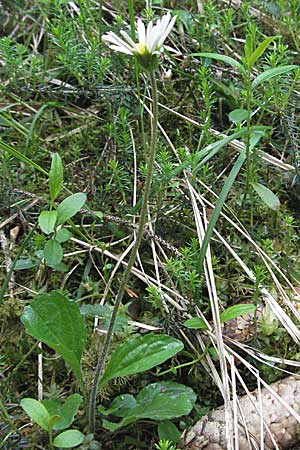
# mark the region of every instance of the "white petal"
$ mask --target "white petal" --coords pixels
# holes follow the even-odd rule
[[[135,45],[135,43],[132,39],[126,32],[122,30],[121,32],[120,30],[120,33],[128,44],[132,47],[136,46]]]
[[[146,46],[149,51],[150,51],[151,38],[153,26],[153,22],[151,20],[147,27],[146,38]]]
[[[110,48],[119,52],[121,52],[129,55],[133,55],[133,52],[129,50],[124,47],[122,47],[115,45],[110,45]]]
[[[138,39],[139,43],[146,44],[146,35],[145,26],[141,19],[138,19],[137,23]]]
[[[169,52],[179,56],[182,56],[182,54],[179,50],[175,49],[174,48],[167,45],[165,45],[161,48],[164,49],[165,49],[169,51]]]
[[[168,14],[164,15],[157,23],[157,24],[159,27],[159,33],[161,37],[164,34],[165,30],[167,27],[171,17],[169,12]]]
[[[111,33],[104,34],[102,37],[103,41],[108,42],[116,43],[121,44],[124,42],[125,43],[121,38],[114,33],[110,32]]]
[[[108,45],[111,47],[110,43],[114,44],[122,48],[125,48],[127,51],[132,52],[132,50],[130,46],[123,40],[120,38],[114,33],[111,32],[104,35],[103,35],[102,39],[106,42],[108,42]]]
[[[149,32],[149,41],[147,46],[149,50],[150,53],[152,53],[156,48],[158,40],[159,42],[160,36],[160,29],[159,25],[156,24],[152,29],[150,34]]]
[[[161,18],[161,22],[160,23],[161,27],[161,31],[164,32],[164,31],[168,25],[169,22],[171,18],[171,16],[169,12]]]
[[[163,34],[159,40],[157,44],[157,47],[160,48],[163,44],[165,40],[171,31],[175,23],[177,17],[175,16],[174,16],[171,21],[168,25]]]

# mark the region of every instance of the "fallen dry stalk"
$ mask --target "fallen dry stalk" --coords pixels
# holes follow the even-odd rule
[[[275,393],[274,395],[266,388],[261,389],[261,397],[256,389],[251,395],[251,399],[248,395],[242,396],[239,400],[239,406],[245,421],[249,438],[246,436],[243,425],[239,427],[239,434],[236,446],[239,450],[246,450],[262,448],[260,444],[261,440],[261,418],[259,413],[261,404],[264,423],[264,448],[267,450],[279,448],[280,450],[291,449],[299,440],[300,425],[298,421],[291,412],[292,408],[295,412],[295,416],[300,412],[300,378],[295,376],[291,376],[270,385]],[[224,408],[219,406],[216,410],[204,417],[194,425],[190,431],[184,433],[179,448],[193,450],[227,450],[227,446],[225,436],[225,425]],[[277,394],[282,400],[281,402],[274,396]]]

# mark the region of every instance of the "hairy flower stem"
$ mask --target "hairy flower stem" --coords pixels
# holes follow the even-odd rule
[[[241,209],[244,207],[247,197],[250,196],[251,203],[250,212],[250,221],[253,226],[253,194],[251,190],[252,172],[251,149],[251,114],[252,98],[251,75],[251,70],[252,69],[248,68],[244,81],[245,84],[246,94],[247,122],[246,125],[247,130],[245,146],[246,146],[246,184],[245,189],[240,208]]]
[[[108,329],[102,351],[98,359],[90,395],[89,406],[89,429],[91,433],[95,433],[95,420],[96,404],[98,385],[105,368],[105,365],[111,342],[115,323],[119,308],[123,298],[125,288],[129,279],[132,268],[136,259],[136,257],[141,241],[143,233],[143,229],[146,219],[147,207],[150,195],[153,170],[156,152],[157,140],[158,110],[158,97],[156,81],[154,71],[150,71],[150,81],[152,93],[153,116],[152,120],[151,135],[149,153],[147,164],[147,173],[145,183],[143,200],[141,208],[140,217],[137,230],[135,242],[131,252],[127,266],[123,274],[120,284]]]

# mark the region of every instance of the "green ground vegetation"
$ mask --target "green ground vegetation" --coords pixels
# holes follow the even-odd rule
[[[83,449],[175,449],[181,432],[223,401],[211,375],[211,365],[224,374],[224,344],[217,340],[215,308],[223,314],[222,327],[244,313],[241,304],[249,311],[264,311],[252,320],[252,331],[246,342],[257,352],[250,354],[233,346],[269,383],[283,376],[284,360],[295,361],[288,369],[294,371],[300,356],[297,339],[299,321],[287,304],[297,309],[297,288],[299,284],[300,228],[299,89],[300,5],[297,0],[239,2],[215,1],[124,1],[2,0],[0,15],[0,294],[1,313],[0,328],[0,449],[78,448]],[[118,314],[109,359],[122,366],[121,348],[127,355],[129,344],[139,347],[162,335],[161,347],[174,348],[147,365],[141,362],[139,368],[107,372],[107,380],[99,389],[96,432],[92,435],[88,426],[87,400],[97,359],[108,326],[123,270],[123,257],[134,235],[141,205],[149,151],[151,92],[149,81],[133,57],[113,52],[102,41],[101,36],[110,29],[118,33],[140,16],[147,23],[170,11],[178,17],[156,72],[159,97],[159,124],[157,152],[145,231],[137,260]],[[163,414],[164,390],[182,399],[173,415]],[[255,378],[237,358],[237,368],[250,390],[255,388]],[[62,308],[59,317],[38,309],[38,299]],[[158,402],[157,411],[141,414],[143,398]],[[35,329],[29,315],[34,313],[48,330]],[[212,326],[217,342],[208,337],[206,320]],[[50,328],[58,340],[56,347],[48,333]],[[71,426],[72,436],[58,432]],[[66,423],[57,422],[58,409]],[[187,320],[198,317],[192,328]],[[255,354],[266,355],[271,359],[255,358]],[[268,305],[267,291],[275,303]],[[42,395],[44,403],[36,401]]]

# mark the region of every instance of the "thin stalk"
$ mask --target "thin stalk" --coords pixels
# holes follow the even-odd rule
[[[1,415],[3,419],[4,420],[8,423],[11,429],[12,430],[17,433],[18,433],[18,431],[15,424],[13,420],[10,416],[6,410],[4,403],[2,401],[2,396],[1,394],[0,403],[0,409]]]
[[[250,192],[249,191],[250,181],[250,167],[251,163],[250,156],[250,138],[251,116],[251,86],[250,71],[247,72],[246,81],[246,98],[247,118],[246,129],[247,127],[246,142],[246,164],[247,170],[246,189],[246,193]]]
[[[15,268],[16,264],[18,260],[22,254],[28,242],[32,236],[37,226],[37,222],[27,235],[20,246],[15,258],[10,267],[4,280],[1,288],[0,289],[0,305],[3,301],[4,297],[6,291],[13,272]]]
[[[143,114],[144,107],[143,106],[143,102],[141,102],[141,90],[139,76],[140,71],[138,62],[135,58],[134,62],[135,66],[135,78],[137,89],[137,94],[139,102],[140,123],[142,138],[142,142],[144,147],[146,147],[146,140],[144,127]],[[131,37],[134,41],[136,37],[135,25],[134,2],[134,0],[128,0],[128,6],[130,22]]]
[[[114,327],[118,312],[120,306],[124,295],[124,291],[130,276],[142,238],[144,225],[146,221],[147,207],[149,201],[154,164],[157,144],[158,107],[158,97],[156,81],[154,72],[150,72],[150,82],[152,93],[153,117],[152,121],[150,145],[147,166],[147,173],[145,183],[143,199],[135,242],[131,252],[127,266],[123,274],[120,284],[108,329],[102,351],[98,359],[90,395],[89,406],[89,429],[92,434],[95,430],[95,420],[96,402],[98,386],[101,377],[104,371],[107,357],[110,348]]]
[[[252,198],[250,188],[252,167],[251,162],[250,140],[251,136],[251,115],[252,97],[251,74],[251,69],[248,69],[245,76],[246,94],[246,98],[247,118],[246,129],[247,129],[245,145],[246,151],[246,184],[245,191],[242,202],[241,207],[242,208],[246,200],[248,195]],[[250,214],[251,218],[251,224],[253,221],[253,203],[251,200],[251,210]]]
[[[49,430],[48,434],[49,438],[49,445],[51,450],[54,450],[53,441],[52,430],[53,429]]]

